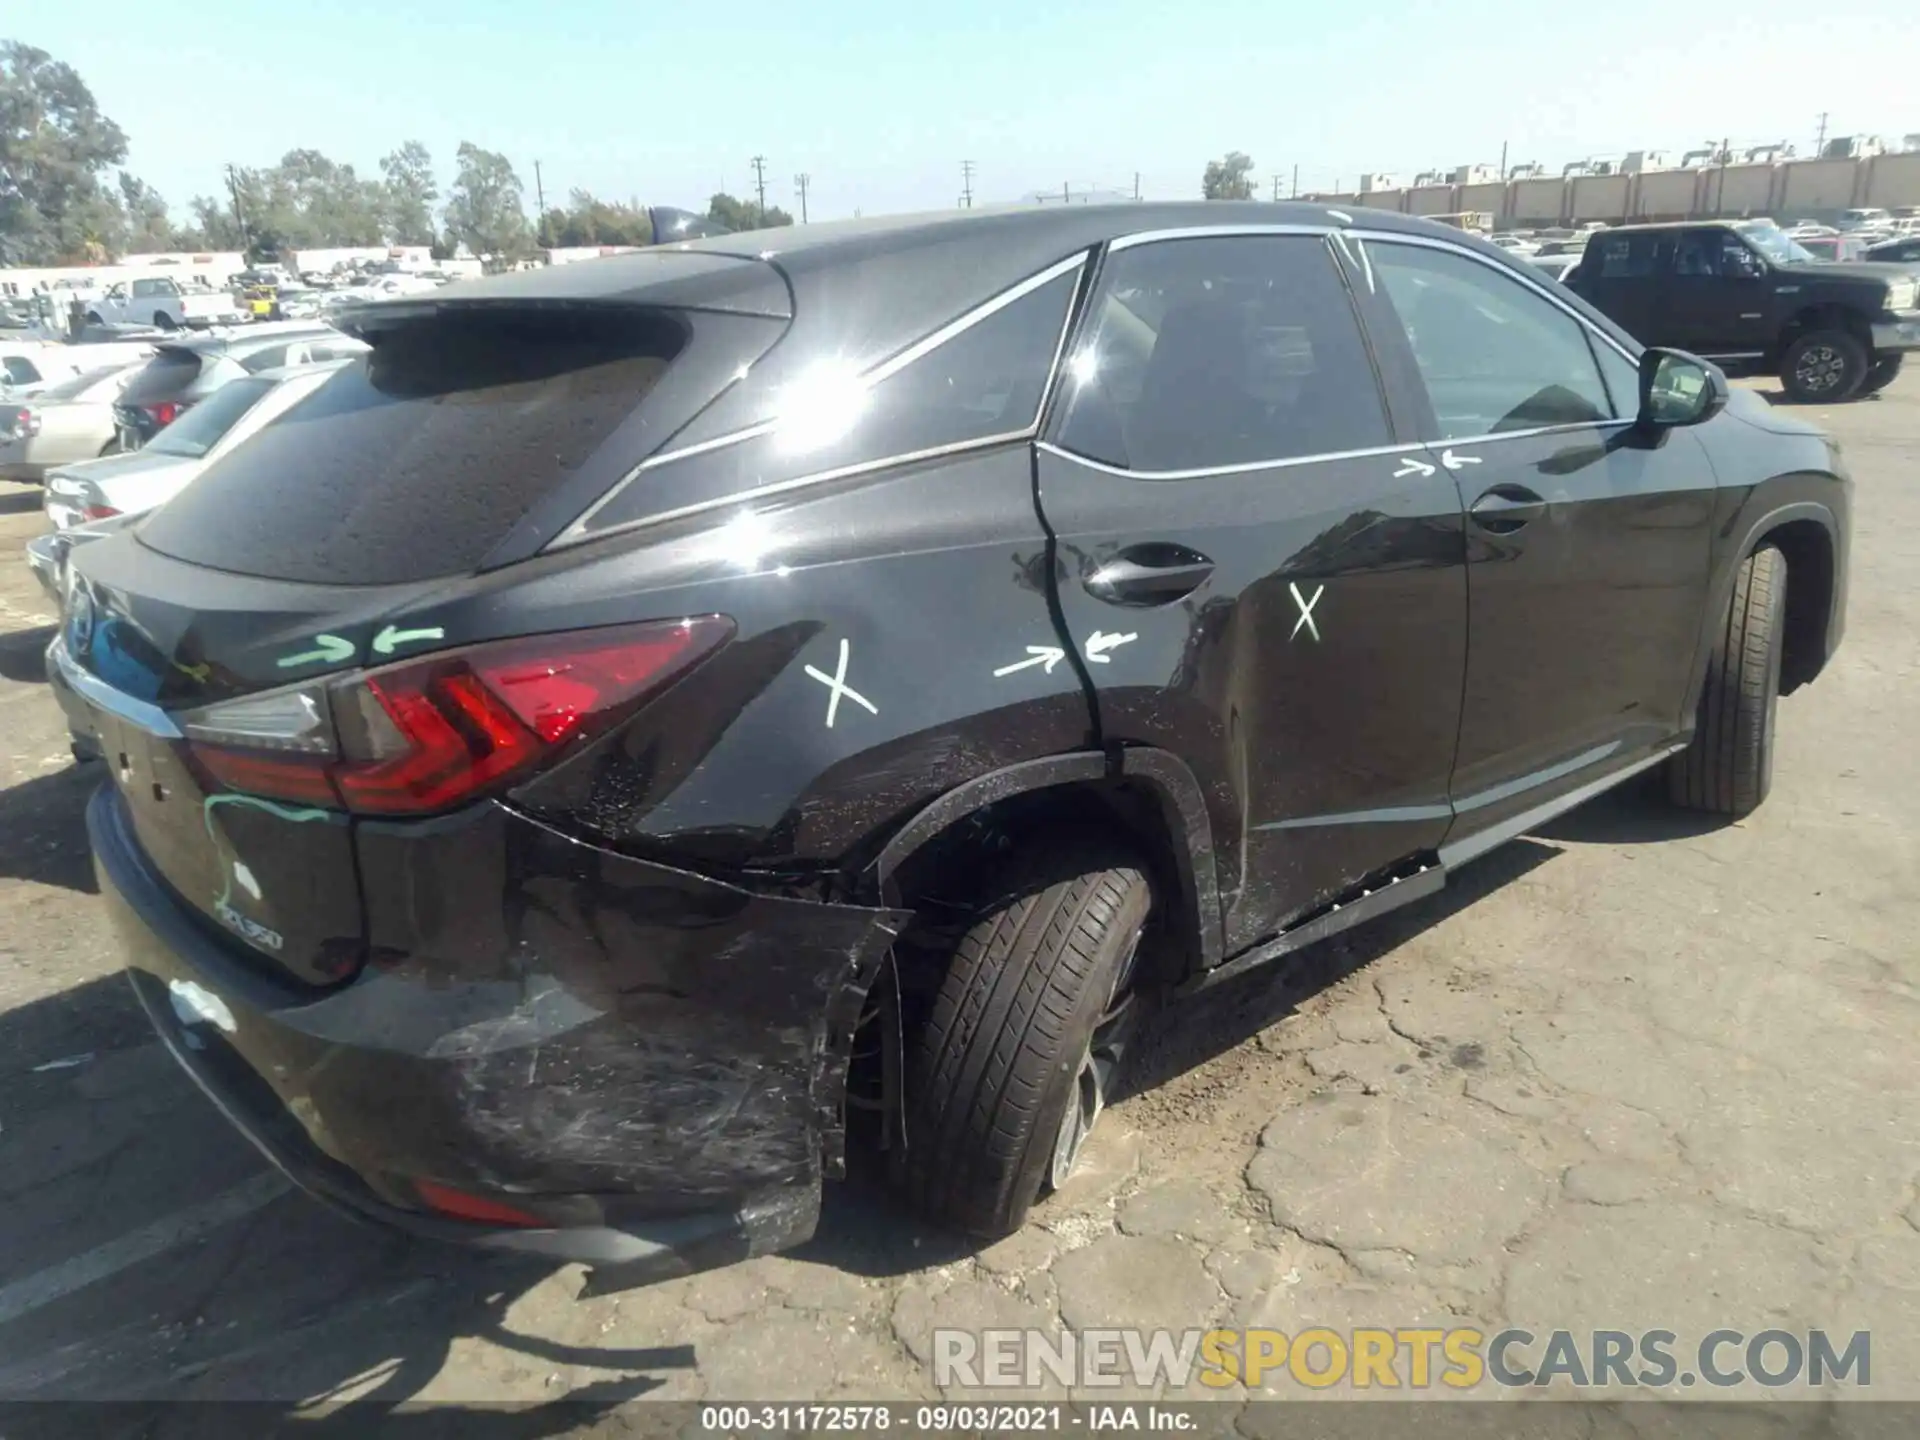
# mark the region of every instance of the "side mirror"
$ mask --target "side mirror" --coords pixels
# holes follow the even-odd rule
[[[1695,425],[1711,419],[1726,407],[1731,394],[1725,375],[1717,366],[1689,353],[1673,349],[1649,348],[1641,355],[1639,373],[1639,411],[1636,423],[1645,430]]]

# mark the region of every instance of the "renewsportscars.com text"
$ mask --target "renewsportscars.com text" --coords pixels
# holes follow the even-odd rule
[[[1102,1329],[1056,1332],[1008,1329],[934,1331],[933,1382],[940,1387],[1149,1386],[1272,1389],[1288,1387],[1410,1390],[1539,1387],[1555,1384],[1602,1388],[1867,1387],[1871,1385],[1871,1336],[1862,1330],[1843,1337],[1812,1331],[1719,1329],[1690,1342],[1667,1330],[1530,1331],[1518,1328],[1489,1332],[1474,1328],[1358,1328],[1345,1331],[1317,1327],[1290,1333],[1272,1329],[1160,1331]]]

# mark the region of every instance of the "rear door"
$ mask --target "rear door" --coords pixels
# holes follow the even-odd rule
[[[1450,820],[1446,797],[1464,678],[1466,619],[1462,517],[1452,479],[1397,435],[1359,327],[1345,274],[1323,232],[1256,232],[1147,238],[1110,249],[1037,465],[1044,514],[1059,543],[1061,613],[1093,690],[1104,742],[1162,747],[1187,763],[1209,797],[1229,952],[1251,944],[1358,881],[1436,844]],[[1010,646],[1004,688],[1031,683]]]
[[[1601,233],[1588,243],[1572,288],[1636,337],[1653,344],[1658,321],[1662,318],[1669,281],[1666,274],[1671,254],[1671,232],[1646,230],[1612,234]]]
[[[1452,840],[1493,826],[1669,742],[1678,730],[1707,593],[1715,479],[1703,448],[1687,429],[1645,437],[1631,425],[1637,408],[1637,364],[1543,287],[1496,260],[1438,242],[1381,235],[1365,239],[1371,328],[1383,350],[1406,357],[1388,373],[1410,378],[1439,469],[1457,483],[1467,511],[1468,669],[1452,798],[1460,817]]]

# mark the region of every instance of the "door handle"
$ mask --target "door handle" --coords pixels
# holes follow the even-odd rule
[[[1518,485],[1503,484],[1495,486],[1482,494],[1471,506],[1469,513],[1479,527],[1495,534],[1513,533],[1544,514],[1547,508],[1547,501],[1535,492]]]
[[[1128,548],[1104,563],[1083,581],[1086,589],[1097,598],[1121,606],[1146,607],[1167,604],[1183,598],[1199,588],[1213,572],[1214,561],[1185,547],[1162,543],[1152,543]]]

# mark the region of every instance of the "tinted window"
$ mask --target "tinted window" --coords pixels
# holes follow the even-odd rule
[[[1458,439],[1561,424],[1590,423],[1613,418],[1613,410],[1582,323],[1520,281],[1489,265],[1456,253],[1418,246],[1368,241],[1367,252],[1389,300],[1405,329],[1444,439]]]
[[[1089,330],[1068,361],[1061,447],[1114,466],[1148,473],[1213,468],[1375,447],[1390,443],[1386,417],[1345,284],[1324,242],[1313,236],[1180,239],[1121,250],[1109,259]]]
[[[289,363],[290,346],[282,344],[264,348],[239,357],[238,362],[244,370],[256,374],[269,369],[279,368]]]
[[[1648,277],[1655,273],[1658,236],[1650,233],[1620,236],[1604,236],[1590,243],[1582,263],[1582,273],[1590,278],[1611,279],[1628,279]]]
[[[38,369],[30,362],[21,356],[7,356],[4,360],[5,375],[9,383],[22,384],[35,382],[41,378]]]
[[[1596,334],[1589,333],[1591,348],[1599,364],[1612,405],[1614,418],[1629,419],[1637,417],[1639,406],[1639,377],[1638,362],[1627,358]]]
[[[1676,245],[1674,274],[1684,277],[1735,277],[1759,273],[1759,264],[1743,242],[1724,228],[1682,232]]]
[[[156,435],[144,448],[151,452],[193,458],[202,458],[272,387],[272,381],[250,378],[227,385],[214,392],[209,398],[195,405]]]
[[[343,370],[220,460],[142,529],[144,543],[195,564],[295,580],[350,584],[393,583],[472,570],[533,504],[587,459],[642,400],[680,349],[684,331],[670,320],[621,312],[576,311],[553,315],[526,312],[445,314],[394,326],[364,363]]]
[[[594,530],[621,524],[674,508],[804,477],[1019,434],[1035,424],[1071,302],[1077,273],[1071,272],[1052,279],[912,359],[884,378],[873,382],[822,361],[775,400],[783,413],[761,435],[649,469],[644,482],[626,486],[591,517]]]

